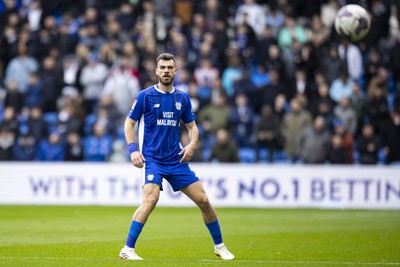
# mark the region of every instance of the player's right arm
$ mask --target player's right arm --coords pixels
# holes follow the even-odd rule
[[[137,146],[134,139],[134,127],[136,123],[137,122],[129,117],[127,117],[124,124],[124,128],[125,138],[130,150],[130,158],[133,165],[138,168],[142,168],[145,160],[144,156],[143,156],[137,148]],[[132,147],[136,147],[135,151],[131,151]]]
[[[144,163],[145,159],[139,150],[134,138],[134,128],[136,123],[143,114],[144,98],[145,95],[144,90],[138,94],[137,98],[134,102],[125,121],[124,126],[124,131],[126,142],[127,142],[130,154],[130,158],[132,163],[135,167],[142,168]]]

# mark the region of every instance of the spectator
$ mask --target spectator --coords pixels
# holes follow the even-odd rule
[[[281,94],[277,95],[274,102],[273,111],[276,116],[277,116],[279,123],[280,125],[283,118],[283,117],[289,108],[287,107],[290,105],[288,105],[286,96],[284,94]]]
[[[56,47],[60,49],[60,53],[61,55],[65,55],[72,54],[74,51],[77,44],[77,42],[75,38],[69,33],[70,29],[67,24],[62,24],[59,29],[59,31],[56,38],[54,47]]]
[[[200,10],[203,15],[205,19],[205,26],[206,30],[210,31],[214,31],[217,26],[218,20],[219,20],[224,17],[224,13],[222,7],[223,4],[220,1],[216,0],[207,0],[200,4]]]
[[[283,60],[281,56],[281,51],[277,44],[271,44],[268,49],[268,57],[267,61],[263,63],[265,66],[266,70],[271,70],[273,69],[278,71],[279,75],[279,76],[283,81],[286,77],[286,73],[284,64]]]
[[[80,79],[81,69],[79,65],[79,62],[77,57],[73,55],[67,55],[63,57],[62,68],[62,84],[63,88],[68,87],[66,86],[74,88],[78,92],[82,92],[82,90],[81,86],[79,82]]]
[[[374,76],[372,76],[367,88],[368,97],[371,98],[373,91],[377,87],[378,87],[382,88],[385,93],[386,96],[389,91],[388,89],[389,79],[389,74],[388,70],[384,67],[383,68],[382,66],[377,68],[376,73]]]
[[[82,161],[83,159],[83,145],[81,141],[81,138],[78,132],[71,132],[67,134],[66,142],[65,155],[65,161]]]
[[[311,91],[310,84],[308,80],[306,70],[301,68],[297,68],[295,71],[294,78],[292,83],[290,87],[292,87],[284,92],[286,93],[286,94],[289,99],[293,98],[296,95],[305,95],[309,100],[311,97]]]
[[[251,147],[253,144],[252,140],[253,120],[254,114],[253,116],[253,111],[250,105],[249,105],[247,96],[243,94],[238,94],[235,98],[235,104],[232,109],[230,116],[230,123],[232,126],[233,131],[232,132],[233,138],[239,147]]]
[[[237,46],[237,50],[238,49],[241,56],[245,61],[246,62],[250,61],[253,55],[256,43],[257,38],[255,33],[253,29],[248,23],[248,17],[246,13],[243,16],[243,23],[241,24],[236,26],[235,31],[235,37],[234,42]]]
[[[299,149],[298,149],[302,162],[308,164],[320,164],[325,162],[327,158],[328,150],[329,134],[325,127],[325,119],[321,116],[317,116],[314,120],[313,125],[307,126],[300,134],[298,138],[299,140]]]
[[[337,105],[334,109],[334,115],[342,121],[347,131],[353,135],[355,134],[357,125],[357,117],[355,112],[351,104],[351,100],[345,97],[340,100],[339,105]]]
[[[29,119],[27,123],[28,123],[28,131],[32,136],[37,144],[48,137],[48,127],[46,122],[44,121],[43,114],[41,107],[37,106],[33,106],[30,110]],[[29,140],[25,140],[23,141],[27,141]]]
[[[242,73],[240,61],[239,57],[235,55],[235,56],[229,58],[228,67],[223,71],[222,76],[222,85],[224,89],[225,92],[229,98],[232,98],[234,93],[234,83],[240,79],[241,79]]]
[[[284,139],[284,149],[294,163],[297,159],[300,151],[298,150],[297,139],[303,130],[312,123],[312,119],[310,113],[302,108],[297,98],[291,99],[290,106],[291,110],[283,116],[283,119],[281,125],[281,132]]]
[[[23,45],[18,45],[18,56],[12,59],[8,65],[6,71],[5,82],[13,80],[17,82],[17,87],[19,92],[23,93],[27,92],[29,75],[34,72],[37,71],[39,66],[37,60],[27,55],[27,47]]]
[[[93,54],[89,57],[87,65],[83,67],[82,72],[80,77],[80,81],[83,86],[83,94],[86,112],[89,114],[93,111],[97,102],[101,95],[103,84],[108,74],[108,70],[106,65],[100,62],[99,61],[96,55]]]
[[[347,98],[351,97],[352,93],[352,89],[354,84],[353,80],[349,77],[345,71],[343,71],[340,76],[333,81],[330,87],[329,92],[330,97],[337,103],[339,103],[342,98],[347,97]]]
[[[133,5],[129,3],[122,3],[119,8],[117,18],[117,20],[120,24],[123,31],[127,33],[132,30],[134,26],[136,21],[136,18],[134,14],[134,9],[135,9],[134,5]]]
[[[33,136],[29,134],[23,134],[18,137],[13,149],[13,160],[20,161],[32,161],[36,159],[37,151],[37,142]]]
[[[382,129],[382,133],[380,135],[382,138],[382,143],[386,158],[386,163],[389,164],[395,162],[399,162],[400,160],[400,115],[398,111],[392,111],[390,115],[390,120],[387,125],[386,129]]]
[[[82,132],[83,124],[82,126],[82,121],[79,115],[79,109],[75,108],[72,104],[68,103],[66,103],[60,110],[57,114],[57,121],[56,125],[58,132],[64,136],[72,132]]]
[[[361,78],[362,72],[363,63],[362,62],[362,55],[360,49],[355,45],[346,41],[343,39],[341,43],[339,44],[338,49],[339,54],[340,58],[346,62],[345,66],[345,70],[349,77],[354,80],[357,81]]]
[[[383,39],[388,37],[390,27],[389,22],[391,15],[391,1],[387,0],[375,0],[370,2],[370,11],[373,18],[373,22],[370,27],[369,33],[363,42],[365,42],[368,47],[381,45],[381,42]]]
[[[1,125],[0,128],[0,161],[10,161],[13,159],[12,152],[12,147],[14,146],[15,140],[15,134],[5,125]]]
[[[119,64],[116,68],[112,70],[110,74],[105,81],[102,96],[110,96],[112,99],[117,111],[119,118],[126,118],[126,111],[130,109],[134,100],[141,89],[140,86],[139,81],[135,74],[135,70],[127,57],[121,57]]]
[[[280,132],[279,123],[279,118],[275,115],[271,106],[266,104],[262,107],[260,116],[260,120],[258,122],[255,127],[256,143],[256,149],[257,161],[261,160],[260,159],[260,150],[264,148],[268,149],[268,161],[273,163],[274,156],[274,152],[282,149],[282,140]]]
[[[79,32],[80,36],[79,41],[80,43],[86,45],[93,53],[98,54],[100,48],[105,41],[105,38],[101,35],[99,31],[100,31],[99,26],[95,23],[90,23],[92,24],[88,24],[81,28]]]
[[[200,63],[199,67],[194,70],[193,76],[198,85],[198,86],[203,87],[211,88],[215,83],[216,79],[218,79],[219,73],[218,69],[212,65],[211,59],[207,58],[202,58],[201,60],[200,58]]]
[[[250,71],[250,80],[253,85],[256,89],[262,88],[262,87],[267,85],[270,81],[270,79],[269,75],[264,66],[265,65],[258,64],[257,66],[253,67]],[[245,76],[249,76],[248,70],[243,70],[242,75],[242,79],[240,80],[245,80],[249,78]],[[235,91],[237,91],[236,87],[235,86]],[[255,98],[255,95],[251,96]]]
[[[329,163],[334,164],[347,164],[351,163],[349,157],[348,153],[343,145],[343,140],[341,136],[337,134],[336,134],[331,137],[328,147],[327,159]]]
[[[35,32],[39,30],[41,22],[42,22],[43,8],[42,10],[41,4],[39,0],[32,0],[26,7],[26,18],[29,24],[29,29],[33,32]]]
[[[111,97],[105,96],[99,100],[99,104],[94,112],[85,117],[84,132],[86,136],[93,134],[93,128],[96,123],[101,123],[105,128],[107,134],[113,136],[117,133],[117,125],[118,121],[117,120],[116,109]]]
[[[217,131],[216,137],[217,137],[216,143],[212,146],[210,155],[208,161],[212,162],[217,161],[215,162],[226,163],[233,163],[238,162],[240,161],[238,153],[238,149],[236,145],[230,138],[229,133],[226,129],[222,128]]]
[[[53,30],[55,32],[51,32],[50,29],[43,28],[38,31],[38,36],[35,41],[35,47],[36,47],[34,55],[36,59],[40,62],[42,62],[45,57],[48,56],[49,52],[51,48],[56,46],[57,32]],[[47,17],[45,21],[52,24],[54,22],[48,22],[53,20],[52,19],[51,17]]]
[[[64,144],[62,140],[62,136],[56,131],[52,131],[49,136],[48,139],[42,140],[39,144],[38,150],[37,153],[37,159],[40,161],[64,161],[65,157],[65,148]]]
[[[379,137],[375,134],[374,129],[372,124],[366,123],[362,128],[362,132],[360,137],[357,143],[357,151],[359,152],[360,156],[360,163],[363,164],[374,164],[378,163],[378,154],[381,144]]]
[[[378,70],[382,65],[382,59],[380,55],[378,50],[374,48],[370,48],[369,51],[367,58],[365,61],[364,66],[364,72],[365,84],[369,84],[371,80],[371,78],[377,75]]]
[[[259,92],[250,75],[249,71],[245,70],[247,71],[243,71],[242,76],[242,78],[234,82],[233,86],[234,88],[234,95],[243,94],[247,96],[249,104],[252,106],[257,108],[258,101],[257,96]],[[259,110],[254,110],[257,111]]]
[[[303,78],[307,84],[314,80],[316,70],[320,65],[320,58],[318,55],[318,48],[316,47],[311,46],[311,44],[307,43],[303,45],[302,46],[299,52],[295,55],[293,59],[294,61],[294,66],[295,70],[294,75],[297,81],[300,78],[296,76],[299,74],[295,72],[300,69],[300,74],[304,76],[304,78]]]
[[[266,28],[270,28],[271,34],[271,35],[275,40],[278,36],[278,35],[280,28],[284,25],[285,19],[284,15],[281,11],[277,9],[276,5],[272,4],[270,7],[269,11],[267,12],[266,19]]]
[[[341,138],[341,146],[346,150],[347,154],[347,158],[349,162],[350,163],[354,163],[354,159],[353,155],[354,149],[354,135],[353,135],[347,131],[343,123],[340,119],[335,119],[333,123],[333,135],[339,135]]]
[[[8,0],[10,1],[3,1],[4,6],[3,8],[5,9],[1,10],[1,24],[3,25],[7,24],[8,21],[10,16],[13,14],[18,14],[18,10],[17,1],[13,0]]]
[[[331,85],[335,79],[339,78],[345,66],[344,67],[345,62],[339,57],[338,50],[337,46],[333,45],[331,45],[328,52],[328,55],[324,56],[321,60],[321,70],[329,86],[330,85]]]
[[[24,104],[24,99],[23,94],[19,91],[18,90],[17,85],[17,81],[12,80],[8,80],[6,84],[6,94],[4,103],[4,107],[12,107],[15,109],[16,113],[20,113]]]
[[[367,108],[369,117],[374,128],[379,134],[384,131],[388,124],[390,120],[389,113],[389,108],[386,94],[388,92],[381,87],[372,87],[371,90],[371,94],[369,99]]]
[[[29,108],[36,106],[41,106],[42,104],[42,98],[43,84],[39,77],[38,73],[34,72],[29,75],[27,91],[25,97],[25,101],[24,106],[28,107]]]
[[[270,81],[267,85],[260,88],[260,97],[258,98],[260,102],[258,105],[260,106],[264,104],[265,103],[266,104],[273,105],[274,103],[275,98],[280,94],[284,94],[288,96],[284,90],[284,87],[281,81],[278,70],[273,69],[269,71],[269,77]]]
[[[329,88],[328,84],[324,81],[317,83],[317,90],[316,94],[311,96],[309,99],[309,109],[313,116],[317,116],[319,114],[325,114],[329,112],[333,112],[334,107],[335,103],[331,98],[329,94]]]
[[[265,26],[265,13],[262,7],[253,0],[245,0],[243,4],[239,6],[237,10],[236,9],[235,20],[235,24],[238,25],[242,25],[246,15],[248,24],[252,27],[257,36],[261,36]]]
[[[208,134],[215,135],[219,129],[224,128],[229,128],[229,117],[231,113],[231,108],[227,101],[226,97],[222,92],[218,94],[213,98],[213,102],[205,107],[200,111],[198,119],[203,130]]]
[[[287,14],[286,13],[284,26],[279,30],[278,38],[278,42],[279,46],[283,49],[290,49],[295,41],[299,42],[300,44],[304,44],[307,40],[307,38],[306,33],[304,29],[301,25],[297,23],[293,16],[289,14]]]
[[[43,63],[43,68],[39,71],[40,78],[43,83],[42,96],[42,106],[43,112],[56,112],[57,110],[56,104],[57,100],[61,95],[61,90],[62,82],[61,73],[56,67],[56,63],[55,59],[49,56],[44,58]]]
[[[99,60],[104,63],[107,67],[112,67],[112,66],[115,62],[119,60],[118,57],[117,51],[114,48],[110,42],[104,42],[101,46],[98,53]],[[113,46],[118,46],[119,42],[115,42],[117,43],[117,44]]]
[[[18,115],[16,112],[14,107],[10,106],[9,106],[5,108],[3,112],[3,119],[0,126],[2,127],[5,126],[16,136],[20,135],[19,134],[19,130]]]
[[[112,150],[112,140],[111,136],[106,133],[106,128],[104,124],[100,122],[96,122],[93,127],[93,134],[85,138],[84,145],[84,161],[106,161],[111,154]]]

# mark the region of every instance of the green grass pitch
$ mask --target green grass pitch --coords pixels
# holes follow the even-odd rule
[[[136,246],[137,253],[145,259],[143,262],[118,260],[118,253],[124,243],[134,208],[92,206],[88,207],[72,206],[0,206],[0,266],[177,266],[181,267],[194,266],[346,266],[400,266],[400,211],[335,210],[287,209],[253,209],[221,208],[217,209],[221,224],[225,243],[236,257],[233,261],[225,262],[214,255],[212,242],[197,208],[167,208],[157,207],[148,221]]]

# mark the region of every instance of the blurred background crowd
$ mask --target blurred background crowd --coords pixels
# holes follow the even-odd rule
[[[190,95],[200,131],[200,140],[193,162],[258,162],[316,164],[394,164],[400,162],[400,34],[399,30],[400,0],[363,0],[357,1],[335,0],[203,0],[50,0],[1,0],[0,5],[0,161],[109,161],[120,162],[129,160],[123,134],[123,123],[138,92],[158,82],[154,72],[156,56],[163,51],[175,54],[177,70],[174,85]],[[333,24],[336,11],[342,6],[351,3],[360,4],[370,12],[372,20],[370,32],[363,41],[353,44],[341,39],[334,30]],[[184,146],[188,141],[187,132],[183,128],[181,141]]]

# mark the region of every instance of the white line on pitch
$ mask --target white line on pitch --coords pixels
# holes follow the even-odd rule
[[[400,262],[343,262],[337,261],[339,262],[329,261],[283,261],[275,260],[277,261],[271,260],[245,260],[235,259],[231,262],[252,263],[259,263],[282,264],[292,264],[296,265],[296,264],[327,265],[363,265],[386,266],[400,266]],[[80,257],[73,258],[51,257],[5,257],[7,256],[1,257],[0,255],[0,259],[22,259],[53,260],[84,260],[88,261],[109,260],[118,260],[118,258],[78,258]],[[224,262],[224,261],[216,259],[215,260],[211,259],[168,259],[150,258],[146,258],[143,260],[152,261],[187,262]]]

